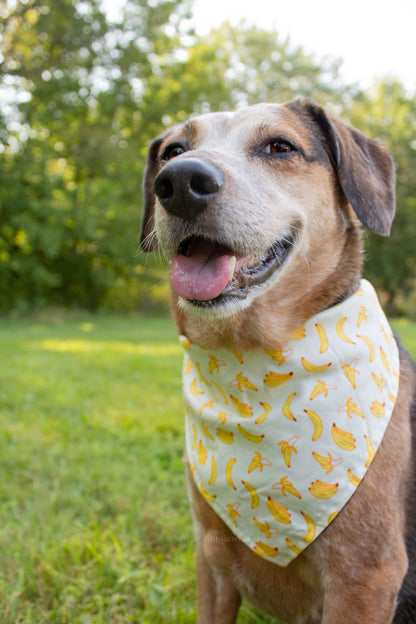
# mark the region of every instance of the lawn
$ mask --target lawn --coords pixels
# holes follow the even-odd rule
[[[0,493],[0,622],[10,624],[87,624],[94,623],[187,624],[195,621],[194,545],[182,463],[183,423],[180,378],[182,353],[169,319],[74,316],[65,318],[51,313],[50,318],[36,321],[0,320],[0,453],[2,468]],[[394,326],[416,357],[416,325],[400,320]],[[271,623],[270,619],[243,605],[238,624]]]

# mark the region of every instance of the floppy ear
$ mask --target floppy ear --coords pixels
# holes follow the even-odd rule
[[[335,119],[331,119],[320,106],[312,102],[305,102],[308,112],[319,128],[324,137],[327,151],[338,177],[339,183],[345,195],[361,222],[372,231],[385,236],[389,235],[395,212],[395,174],[393,161],[387,149],[379,142],[369,138],[357,130]]]
[[[143,182],[144,203],[142,220],[140,238],[140,246],[143,251],[150,252],[157,249],[157,242],[154,230],[154,214],[155,206],[154,181],[157,171],[157,157],[159,148],[165,137],[161,137],[151,141],[148,148],[148,152]]]

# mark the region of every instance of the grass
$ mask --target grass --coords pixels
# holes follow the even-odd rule
[[[143,624],[187,624],[195,621],[194,545],[182,463],[183,415],[180,385],[181,352],[172,323],[167,319],[74,316],[62,318],[58,314],[42,321],[0,321],[0,459],[2,467],[0,485],[0,624],[93,624],[139,622]],[[411,351],[416,357],[416,325],[401,321],[394,325]],[[238,624],[265,624],[273,621],[244,604]]]

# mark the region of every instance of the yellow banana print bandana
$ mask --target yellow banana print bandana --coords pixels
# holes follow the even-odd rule
[[[370,464],[386,430],[396,399],[399,381],[399,357],[396,343],[373,288],[369,282],[362,280],[359,290],[343,302],[316,315],[294,334],[292,339],[282,350],[256,350],[241,352],[222,350],[213,352],[191,344],[185,336],[180,338],[185,351],[183,375],[183,387],[186,410],[186,447],[191,470],[201,493],[233,532],[255,552],[284,567],[308,546],[335,517],[353,494]]]

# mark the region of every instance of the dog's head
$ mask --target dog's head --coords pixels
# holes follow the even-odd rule
[[[141,248],[149,252],[159,246],[169,263],[175,316],[180,330],[201,344],[212,344],[218,336],[231,346],[257,346],[284,341],[290,331],[312,315],[347,295],[357,284],[361,267],[361,242],[359,221],[375,232],[384,235],[389,233],[394,214],[394,169],[390,156],[383,146],[328,115],[321,107],[309,101],[296,101],[280,105],[260,104],[231,113],[218,113],[203,115],[171,129],[150,144],[144,184],[145,206],[141,237]]]

